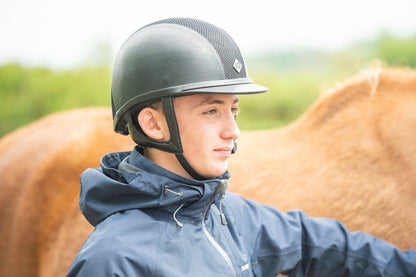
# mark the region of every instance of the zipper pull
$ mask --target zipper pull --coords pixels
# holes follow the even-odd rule
[[[228,224],[228,223],[225,216],[222,212],[220,212],[220,216],[222,225],[227,226]]]
[[[229,224],[228,223],[224,214],[222,210],[222,200],[223,200],[225,196],[224,192],[221,196],[221,197],[219,201],[219,209],[221,221],[221,224],[225,226]]]

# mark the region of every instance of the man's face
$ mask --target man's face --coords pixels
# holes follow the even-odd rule
[[[192,167],[201,175],[208,178],[216,177],[224,173],[228,168],[228,160],[234,145],[234,141],[238,138],[240,132],[234,118],[238,112],[238,106],[239,100],[236,95],[220,94],[201,94],[174,98],[174,105],[182,144],[185,157]]]

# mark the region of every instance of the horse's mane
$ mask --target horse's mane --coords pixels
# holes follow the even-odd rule
[[[400,87],[416,87],[416,76],[415,71],[410,68],[404,67],[387,67],[383,66],[379,63],[375,63],[374,65],[361,71],[356,75],[344,81],[337,83],[330,89],[324,90],[319,98],[300,119],[311,118],[314,125],[326,122],[353,104],[363,100],[368,103],[367,107],[370,109],[371,102],[381,91],[385,92],[398,93]]]
[[[374,96],[377,92],[379,84],[385,81],[390,82],[393,78],[395,81],[399,81],[406,76],[411,76],[416,77],[414,69],[407,67],[389,67],[384,65],[379,61],[374,61],[370,66],[362,69],[354,76],[340,82],[334,84],[328,89],[324,89],[321,95],[322,97],[342,91],[348,88],[366,85],[369,89],[366,91],[369,96]]]

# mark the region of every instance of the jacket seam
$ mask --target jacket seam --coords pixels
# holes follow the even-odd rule
[[[265,259],[271,257],[275,257],[280,258],[289,256],[293,256],[297,254],[302,252],[301,248],[296,250],[293,250],[289,252],[280,254],[275,254],[259,256],[257,257],[257,261]]]

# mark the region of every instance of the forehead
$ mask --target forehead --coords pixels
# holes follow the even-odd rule
[[[237,95],[231,94],[197,94],[195,95],[184,96],[176,98],[175,99],[175,103],[182,105],[187,105],[187,106],[195,108],[206,105],[215,104],[231,105],[236,104],[240,101]]]

